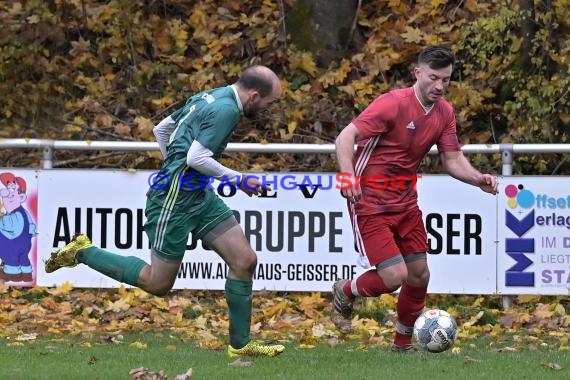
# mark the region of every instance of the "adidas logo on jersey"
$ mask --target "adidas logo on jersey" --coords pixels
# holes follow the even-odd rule
[[[412,120],[411,122],[407,124],[406,128],[409,129],[415,129],[415,126]]]

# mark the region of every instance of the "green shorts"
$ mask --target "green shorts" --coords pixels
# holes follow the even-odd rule
[[[209,192],[200,208],[196,209],[191,213],[176,212],[166,209],[161,205],[147,199],[145,212],[146,220],[144,227],[150,242],[152,249],[163,258],[170,261],[181,261],[185,253],[190,233],[197,239],[201,239],[213,229],[227,219],[233,216],[233,212],[214,192]]]

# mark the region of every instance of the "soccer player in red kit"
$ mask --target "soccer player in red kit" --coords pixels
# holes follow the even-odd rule
[[[333,287],[333,301],[332,320],[339,330],[345,333],[350,331],[354,300],[357,296],[374,297],[400,289],[397,305],[396,335],[391,350],[396,351],[415,351],[411,341],[414,322],[424,308],[430,274],[427,262],[427,235],[417,200],[416,181],[419,165],[432,146],[437,145],[443,168],[451,176],[491,194],[497,194],[498,184],[495,176],[481,173],[472,167],[461,151],[456,132],[456,121],[452,105],[442,97],[449,84],[456,58],[450,50],[441,46],[428,46],[421,51],[414,72],[417,80],[412,87],[397,89],[376,98],[362,113],[340,132],[336,140],[336,153],[341,173],[355,179],[341,191],[347,199],[356,247],[360,255],[359,263],[365,267],[373,267],[353,280],[338,280]],[[398,186],[387,185],[386,182],[398,177]],[[409,178],[402,185],[401,177]],[[377,180],[366,182],[363,178]],[[354,153],[355,142],[358,148]]]

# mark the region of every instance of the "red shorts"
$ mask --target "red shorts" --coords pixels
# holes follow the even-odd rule
[[[428,251],[427,236],[422,217],[422,212],[416,207],[409,210],[397,213],[386,213],[356,216],[357,228],[354,228],[354,216],[351,212],[356,249],[367,256],[368,260],[373,267],[397,256],[403,256],[421,253],[424,254]]]

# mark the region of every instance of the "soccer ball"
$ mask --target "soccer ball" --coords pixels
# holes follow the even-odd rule
[[[457,332],[457,324],[455,320],[450,314],[445,311],[436,309],[432,309],[423,312],[417,319],[414,325],[413,332],[413,336],[416,342],[424,349],[430,352],[437,353],[442,352],[448,349],[453,345]]]

